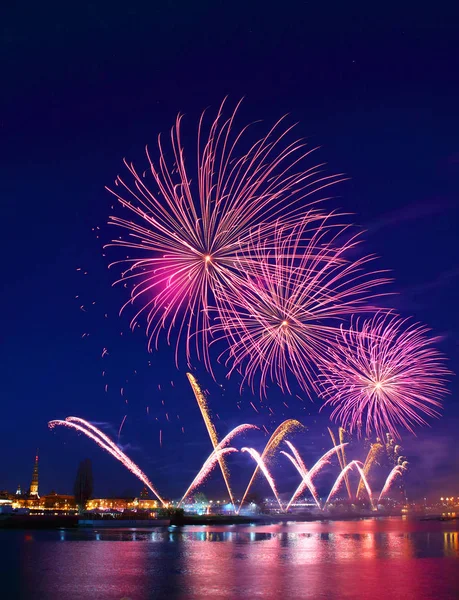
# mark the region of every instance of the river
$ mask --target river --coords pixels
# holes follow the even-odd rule
[[[290,600],[297,598],[325,599],[392,600],[459,599],[459,522],[420,521],[398,518],[346,521],[278,523],[270,525],[202,526],[148,530],[108,530],[0,531],[1,597],[7,600],[124,600],[200,598],[206,599],[275,598]]]

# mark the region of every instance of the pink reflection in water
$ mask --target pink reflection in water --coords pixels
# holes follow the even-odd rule
[[[251,598],[309,598],[371,600],[403,599],[430,600],[456,598],[458,581],[459,533],[457,523],[421,522],[386,519],[342,522],[281,523],[254,527],[191,527],[146,531],[60,532],[50,532],[51,540],[43,540],[43,532],[33,533],[31,541],[22,536],[16,556],[26,590],[22,598],[29,600],[87,600],[107,600],[165,598],[228,599]],[[1,583],[7,591],[11,582],[11,574]]]

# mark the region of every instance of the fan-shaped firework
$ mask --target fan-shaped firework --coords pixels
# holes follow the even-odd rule
[[[323,365],[322,385],[325,404],[334,407],[331,417],[353,432],[361,434],[362,430],[369,436],[374,431],[382,440],[386,431],[399,438],[398,428],[403,427],[412,432],[415,425],[426,425],[425,417],[438,417],[442,396],[446,393],[445,378],[450,372],[445,368],[443,355],[432,346],[436,339],[428,337],[428,328],[418,324],[411,324],[397,316],[380,314],[362,322],[357,321],[347,330],[343,328],[332,347],[330,359]]]
[[[133,181],[129,185],[119,176],[115,184],[119,190],[111,190],[129,215],[125,217],[111,216],[110,223],[119,226],[129,234],[127,239],[116,239],[112,244],[133,250],[132,256],[121,262],[127,267],[120,281],[133,283],[130,298],[126,305],[136,302],[139,307],[130,324],[134,327],[141,314],[146,317],[149,346],[157,345],[160,332],[165,329],[169,342],[173,327],[178,329],[177,352],[181,338],[186,340],[186,354],[189,362],[193,346],[198,356],[210,367],[208,352],[210,319],[209,306],[212,302],[215,285],[235,291],[234,275],[248,246],[255,225],[267,232],[273,221],[280,217],[287,222],[307,212],[312,220],[318,212],[310,207],[318,191],[338,181],[340,176],[321,176],[321,164],[296,172],[297,165],[312,152],[302,141],[286,142],[292,127],[283,128],[282,118],[267,134],[244,150],[246,127],[233,134],[233,124],[237,108],[228,118],[223,116],[223,103],[206,136],[203,115],[199,121],[196,164],[192,169],[186,161],[181,135],[181,118],[179,114],[170,135],[171,149],[170,156],[158,137],[158,158],[155,164],[147,148],[147,156],[154,185],[153,190],[132,163],[125,162]],[[238,253],[238,266],[234,261]]]
[[[358,235],[348,236],[347,227],[331,224],[328,218],[317,225],[304,220],[294,226],[277,224],[273,231],[273,238],[266,238],[263,231],[252,239],[250,252],[255,260],[244,267],[245,277],[239,279],[239,285],[226,290],[220,295],[220,286],[215,290],[220,304],[220,322],[213,327],[229,339],[229,348],[225,357],[232,371],[237,370],[253,389],[256,381],[259,386],[261,395],[265,395],[268,382],[273,380],[284,391],[290,392],[289,375],[293,375],[304,390],[315,389],[317,363],[325,357],[333,345],[342,319],[356,311],[375,310],[368,302],[378,293],[375,287],[387,281],[381,275],[366,272],[365,268],[372,257],[350,257],[361,239]]]

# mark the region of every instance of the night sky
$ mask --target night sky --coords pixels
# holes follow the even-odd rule
[[[101,424],[116,440],[122,418],[127,415],[119,442],[167,497],[182,493],[212,448],[185,375],[186,367],[176,368],[172,351],[164,342],[159,353],[148,354],[143,333],[129,331],[129,314],[117,316],[127,290],[115,288],[101,247],[113,234],[106,224],[114,198],[104,190],[123,169],[122,158],[132,159],[141,171],[145,166],[144,145],[154,145],[158,132],[167,132],[179,111],[186,114],[185,129],[193,148],[196,119],[207,105],[215,109],[227,94],[233,104],[244,97],[239,124],[261,119],[269,126],[286,112],[297,125],[297,135],[321,147],[317,158],[328,163],[329,172],[345,172],[351,179],[335,188],[330,206],[353,213],[353,221],[367,230],[365,251],[379,255],[378,266],[392,270],[396,294],[391,301],[398,311],[428,324],[443,339],[439,347],[448,357],[451,370],[459,373],[459,250],[459,57],[458,16],[438,4],[425,13],[415,3],[406,8],[370,7],[367,3],[150,2],[25,4],[4,9],[0,26],[1,60],[0,126],[2,233],[1,356],[0,489],[28,488],[36,447],[40,447],[40,492],[71,492],[78,462],[88,456],[93,462],[96,495],[138,494],[142,485],[92,442],[69,430],[48,431],[47,421],[73,415]],[[299,418],[308,430],[295,438],[308,465],[330,446],[327,413],[318,414],[319,402],[284,396],[272,386],[264,409],[248,389],[240,396],[237,376],[227,382],[224,369],[218,369],[215,383],[197,363],[195,373],[205,386],[220,434],[245,421],[273,430],[285,417]],[[452,379],[442,419],[402,440],[410,465],[407,483],[410,496],[459,494],[459,414],[457,377]],[[293,467],[280,461],[275,467],[281,493],[297,486]],[[252,467],[246,455],[232,460],[236,490],[242,489]],[[206,490],[216,497],[222,488],[217,472]],[[246,441],[261,450],[267,438],[262,431]],[[363,444],[353,450],[362,459]]]

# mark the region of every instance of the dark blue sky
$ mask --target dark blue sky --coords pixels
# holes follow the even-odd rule
[[[240,122],[261,119],[269,124],[287,112],[298,122],[297,135],[308,137],[334,172],[347,172],[351,181],[340,185],[332,204],[355,214],[354,221],[367,229],[366,250],[380,255],[380,265],[393,271],[398,293],[393,302],[399,311],[429,324],[443,339],[441,349],[449,356],[451,370],[459,372],[458,334],[459,100],[459,65],[458,14],[436,5],[425,12],[417,6],[368,8],[368,3],[266,3],[180,2],[80,3],[74,7],[58,2],[41,5],[27,4],[4,10],[0,27],[1,61],[0,128],[0,194],[3,218],[1,361],[1,445],[0,488],[28,487],[35,448],[40,446],[42,491],[71,491],[78,462],[88,455],[93,461],[97,494],[138,492],[139,484],[92,443],[69,431],[48,432],[47,421],[72,414],[105,424],[115,437],[122,418],[128,414],[120,441],[166,495],[179,495],[211,449],[183,370],[176,370],[170,349],[148,356],[142,334],[128,332],[128,317],[116,316],[124,296],[122,288],[113,290],[100,245],[110,237],[105,225],[113,200],[104,189],[122,169],[123,156],[144,165],[143,147],[169,128],[179,110],[185,112],[191,132],[201,109],[218,105],[227,93],[233,101],[245,96]],[[266,408],[257,415],[250,406],[251,393],[243,393],[240,410],[237,378],[227,383],[220,374],[225,393],[197,366],[197,374],[208,388],[221,435],[244,420],[272,428],[286,417],[301,418],[310,430],[296,439],[309,465],[328,444],[326,415],[317,415],[318,404],[286,397],[273,390],[268,403],[276,414],[270,419]],[[458,493],[459,454],[455,444],[459,423],[456,380],[452,380],[442,420],[402,441],[413,464],[408,479],[414,496],[423,492],[419,473],[432,493]],[[297,480],[289,467],[278,463],[280,490],[289,490]],[[246,457],[236,460],[235,481],[242,487],[248,472]],[[266,441],[261,433],[248,441],[258,448]],[[163,446],[159,447],[159,429],[163,431]],[[104,346],[110,354],[101,359]]]

